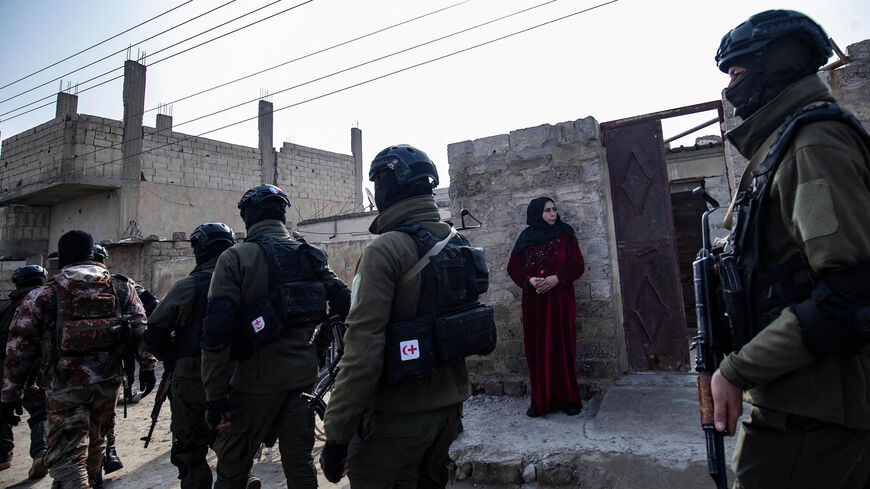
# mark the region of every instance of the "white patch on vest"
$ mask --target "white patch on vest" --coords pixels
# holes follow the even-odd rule
[[[351,293],[351,303],[350,308],[353,309],[356,307],[359,299],[359,287],[361,279],[359,274],[356,274],[352,280]]]
[[[796,191],[794,212],[792,217],[804,241],[833,234],[838,230],[839,225],[832,197],[830,185],[825,179],[817,179],[799,185]]]
[[[400,349],[401,361],[406,361],[416,359],[420,357],[420,353],[418,340],[417,339],[400,342]]]
[[[251,322],[253,329],[255,333],[258,333],[265,328],[265,322],[262,316],[260,316]]]

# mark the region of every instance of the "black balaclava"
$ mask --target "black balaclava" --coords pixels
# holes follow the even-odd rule
[[[218,256],[224,251],[233,245],[225,241],[219,241],[209,245],[204,248],[201,248],[197,246],[194,247],[195,260],[197,265],[201,265],[209,260]]]
[[[275,219],[285,223],[286,207],[283,201],[277,198],[269,198],[257,205],[251,204],[245,205],[240,211],[240,215],[245,223],[247,229],[258,222],[267,219]]]
[[[61,236],[58,242],[58,265],[61,269],[69,265],[74,263],[93,260],[93,238],[89,233],[79,230],[74,230],[68,232]]]
[[[802,36],[792,35],[772,41],[761,51],[735,59],[731,66],[742,66],[748,70],[724,90],[724,94],[726,99],[735,106],[735,114],[744,120],[794,82],[817,71],[816,60],[813,55],[813,48]]]
[[[428,178],[424,178],[413,181],[403,185],[398,183],[392,170],[379,171],[374,181],[375,187],[375,203],[379,212],[383,212],[391,206],[403,200],[416,196],[433,194],[432,185]]]

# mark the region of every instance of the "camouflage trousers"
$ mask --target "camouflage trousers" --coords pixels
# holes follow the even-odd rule
[[[48,447],[44,460],[53,480],[61,483],[63,489],[85,489],[89,487],[89,483],[95,480],[102,470],[105,436],[108,429],[113,423],[115,407],[120,391],[120,379],[112,379],[95,384],[71,387],[48,393],[48,433],[46,441]]]
[[[45,390],[36,386],[25,388],[21,406],[30,414],[27,421],[30,428],[30,456],[34,459],[44,456],[46,448],[45,440],[46,410],[46,403]],[[12,459],[14,445],[13,440],[12,426],[5,423],[0,423],[0,462]],[[0,363],[0,379],[2,379],[3,367]]]

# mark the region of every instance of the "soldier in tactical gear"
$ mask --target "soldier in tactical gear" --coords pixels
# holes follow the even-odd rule
[[[202,333],[202,323],[206,313],[208,291],[215,265],[221,253],[235,244],[234,231],[224,223],[211,222],[199,225],[189,237],[195,255],[196,265],[189,276],[177,281],[149,318],[145,338],[146,348],[164,362],[164,368],[172,371],[170,392],[171,414],[171,430],[174,436],[170,461],[177,467],[182,489],[210,489],[212,485],[212,474],[206,458],[209,449],[213,444],[217,433],[207,425],[204,418],[206,399],[201,378],[200,345]]]
[[[438,183],[437,169],[425,153],[409,145],[397,145],[382,150],[372,162],[369,179],[374,182],[376,203],[379,213],[370,226],[370,232],[380,235],[367,245],[359,262],[353,284],[353,306],[346,321],[345,348],[341,369],[325,415],[326,442],[319,460],[324,474],[331,482],[337,483],[346,471],[353,489],[372,487],[444,487],[447,481],[448,450],[460,418],[462,402],[471,394],[464,357],[437,366],[423,378],[407,380],[392,385],[384,380],[395,374],[388,369],[387,353],[389,323],[409,321],[418,316],[418,306],[428,301],[421,296],[423,273],[413,273],[401,287],[398,281],[420,262],[417,240],[405,231],[392,231],[399,226],[420,224],[423,232],[440,241],[451,235],[451,225],[442,222],[433,197],[433,189]],[[406,359],[412,359],[419,346],[413,346]],[[392,433],[403,433],[397,439]]]
[[[122,274],[112,273],[109,280],[121,284],[128,283],[134,287],[145,309],[146,317],[150,315],[159,302],[156,296],[150,291]],[[120,470],[124,466],[117,453],[113,418],[113,423],[108,429],[106,436],[106,449],[103,464],[104,473],[108,474]],[[154,388],[156,381],[154,370],[140,370],[139,383],[140,392],[134,394],[131,388],[128,392],[121,392],[126,398],[123,402],[136,403],[148,394]],[[109,255],[108,250],[100,244],[95,243],[93,248],[94,262],[105,264]]]
[[[30,430],[30,455],[33,461],[28,476],[32,479],[43,478],[47,473],[43,460],[46,449],[45,440],[46,403],[44,387],[40,376],[36,375],[32,382],[25,389],[21,405],[29,414],[28,423]],[[46,271],[40,265],[27,265],[14,271],[12,279],[16,289],[9,294],[9,300],[0,306],[0,367],[0,379],[3,379],[3,365],[6,355],[6,346],[9,329],[15,315],[25,296],[31,291],[43,285],[47,277]],[[0,471],[10,467],[12,463],[13,440],[12,423],[0,419]],[[18,422],[14,413],[4,413],[0,418],[14,417],[10,421]]]
[[[205,417],[209,426],[221,430],[213,447],[218,455],[216,489],[244,488],[258,447],[271,432],[277,435],[285,475],[289,486],[300,488],[316,488],[316,474],[311,455],[314,441],[313,419],[301,394],[310,390],[318,374],[316,347],[310,341],[316,325],[327,318],[327,301],[330,315],[347,316],[350,292],[328,266],[326,254],[318,248],[292,238],[284,223],[289,197],[274,185],[258,185],[245,193],[238,205],[247,230],[246,241],[223,252],[216,263],[208,296],[208,308],[203,324],[202,355],[202,377],[207,399]]]
[[[753,405],[750,419],[742,424],[733,461],[737,488],[867,488],[870,483],[870,391],[870,218],[870,137],[860,124],[836,105],[834,98],[815,73],[831,54],[829,39],[820,26],[802,13],[774,9],[754,15],[724,36],[715,59],[721,71],[729,74],[732,81],[724,93],[744,122],[725,136],[749,161],[725,223],[732,230],[729,240],[745,290],[733,304],[744,305],[751,338],[726,357],[712,377],[715,429],[733,434],[742,409],[741,392]],[[735,323],[737,306],[729,306],[729,315]]]
[[[61,270],[48,285],[38,288],[26,296],[10,329],[5,366],[5,380],[0,400],[3,410],[19,402],[28,379],[40,366],[47,390],[47,451],[43,460],[53,479],[53,489],[102,488],[103,438],[113,419],[123,374],[123,357],[136,356],[141,370],[153,370],[152,357],[140,348],[145,322],[144,309],[132,286],[112,282],[104,265],[93,261],[93,241],[89,233],[76,230],[62,235],[58,242],[58,264]],[[128,337],[132,344],[124,344]]]

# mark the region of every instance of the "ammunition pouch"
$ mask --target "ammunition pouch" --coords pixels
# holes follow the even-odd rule
[[[233,335],[237,319],[237,305],[228,297],[216,297],[208,300],[208,305],[207,312],[202,325],[203,331],[201,345],[202,350],[213,352],[222,350],[233,345]]]
[[[203,333],[203,324],[208,308],[208,291],[212,275],[211,271],[202,271],[191,274],[194,283],[195,293],[190,305],[194,309],[190,322],[183,327],[175,330],[174,349],[174,358],[196,357],[200,356]]]
[[[496,345],[496,333],[493,308],[479,304],[469,309],[449,313],[436,318],[426,317],[416,317],[410,320],[387,324],[386,360],[385,367],[387,383],[393,385],[411,380],[416,380],[430,377],[438,366],[473,355],[487,355],[493,351]]]
[[[809,299],[792,306],[800,324],[804,343],[808,351],[816,356],[846,354],[854,354],[870,342],[870,285],[867,281],[870,271],[870,262],[865,262],[849,269],[828,273],[813,290]]]

